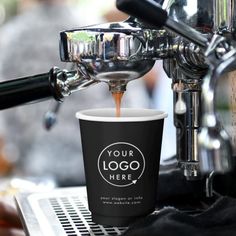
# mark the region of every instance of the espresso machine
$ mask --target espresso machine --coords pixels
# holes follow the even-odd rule
[[[236,148],[234,112],[234,95],[230,96],[229,103],[232,113],[230,124],[224,125],[216,109],[217,85],[224,78],[230,78],[230,92],[234,92],[234,72],[236,68],[236,46],[235,29],[236,5],[234,0],[166,0],[162,1],[148,0],[116,0],[117,8],[131,16],[125,21],[89,26],[76,29],[66,30],[60,33],[60,55],[62,61],[76,64],[76,69],[72,71],[61,70],[55,67],[48,73],[8,81],[0,82],[0,110],[30,102],[53,97],[60,102],[70,94],[100,82],[106,82],[111,92],[124,92],[128,83],[141,77],[152,68],[156,60],[162,60],[165,72],[172,81],[172,88],[165,88],[173,90],[174,118],[177,140],[177,158],[179,167],[187,180],[196,180],[206,176],[209,184],[215,173],[225,174],[235,169],[235,157]]]
[[[191,0],[159,1],[162,6],[153,0],[117,0],[117,8],[131,15],[126,21],[85,27],[60,32],[60,55],[62,61],[76,64],[76,69],[71,71],[61,70],[55,66],[47,73],[8,81],[0,82],[0,110],[22,104],[47,98],[54,97],[57,101],[62,102],[64,98],[74,92],[88,87],[99,82],[106,82],[111,92],[125,92],[127,83],[142,76],[152,68],[156,60],[163,60],[164,69],[166,73],[172,80],[174,111],[174,120],[177,138],[177,157],[179,165],[187,179],[192,180],[200,177],[202,173],[218,172],[223,173],[230,171],[234,165],[233,153],[234,141],[234,136],[225,131],[216,113],[215,102],[217,81],[226,73],[232,72],[235,68],[235,34],[234,30],[235,18],[235,5],[233,0],[222,1],[218,0],[205,1],[201,0]]]
[[[177,132],[177,157],[179,165],[187,179],[191,180],[198,178],[204,173],[226,173],[234,168],[233,149],[234,144],[233,140],[225,130],[216,111],[216,89],[218,80],[224,75],[235,69],[234,28],[234,18],[235,6],[234,1],[189,1],[185,0],[173,1],[164,1],[162,7],[153,1],[135,1],[135,7],[133,7],[134,1],[119,0],[117,4],[118,9],[122,10],[136,18],[144,28],[149,26],[150,31],[155,30],[159,33],[153,33],[156,37],[155,43],[159,41],[158,51],[153,47],[149,50],[153,52],[152,58],[159,59],[163,59],[164,68],[166,73],[172,80],[172,84],[174,108],[174,121]],[[164,39],[156,35],[165,34]],[[150,58],[150,53],[146,58]]]

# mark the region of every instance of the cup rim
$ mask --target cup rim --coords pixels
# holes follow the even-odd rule
[[[154,109],[140,108],[121,108],[121,117],[116,117],[115,114],[115,108],[96,108],[94,109],[89,109],[83,110],[76,112],[76,118],[80,120],[94,121],[103,122],[136,122],[147,121],[158,120],[166,118],[168,115],[166,112]],[[108,116],[102,115],[102,114],[102,113],[107,115]]]

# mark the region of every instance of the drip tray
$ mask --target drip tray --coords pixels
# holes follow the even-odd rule
[[[101,235],[120,235],[127,229],[124,227],[108,227],[96,224],[92,222],[90,211],[88,210],[86,188],[84,187],[78,187],[74,188],[60,188],[47,192],[20,194],[16,197],[16,204],[27,235],[32,236],[75,236],[79,235],[83,236],[94,235],[92,236]]]

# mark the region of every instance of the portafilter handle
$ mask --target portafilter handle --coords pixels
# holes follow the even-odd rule
[[[128,14],[129,15],[134,17],[155,28],[159,28],[164,27],[174,32],[200,47],[202,48],[206,48],[208,44],[208,38],[202,34],[191,27],[181,22],[177,22],[169,17],[167,12],[157,3],[153,0],[116,0],[116,7],[120,10]]]
[[[62,103],[64,97],[67,96],[76,91],[86,88],[91,85],[98,82],[87,77],[83,75],[76,70],[72,71],[61,70],[57,67],[53,67],[48,73],[39,74],[37,75],[20,78],[0,82],[0,110],[1,110],[28,103],[33,102],[44,100],[49,98],[53,98],[58,101]]]

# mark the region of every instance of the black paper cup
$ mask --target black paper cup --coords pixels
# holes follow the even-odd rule
[[[126,226],[135,220],[151,213],[155,210],[155,205],[159,167],[163,128],[164,118],[168,116],[165,112],[147,109],[121,109],[121,117],[115,117],[115,109],[106,108],[108,109],[94,109],[77,112],[75,116],[79,119],[80,125],[83,155],[84,161],[89,210],[91,211],[93,222],[104,225],[117,226]]]

